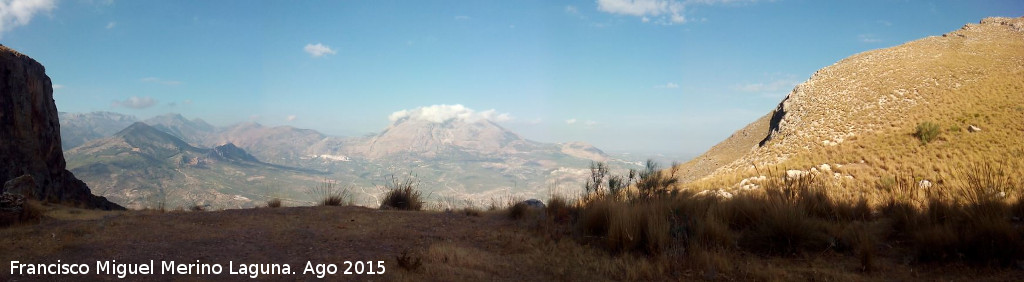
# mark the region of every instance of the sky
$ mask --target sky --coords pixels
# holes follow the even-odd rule
[[[399,117],[488,119],[529,139],[544,142],[586,141],[606,151],[697,155],[773,109],[790,90],[818,70],[856,53],[893,46],[924,37],[940,35],[990,16],[1024,16],[1024,1],[853,1],[635,0],[559,1],[250,1],[0,0],[0,43],[41,61],[54,84],[56,105],[63,112],[111,111],[145,118],[173,112],[221,126],[250,121],[273,126],[284,125],[312,129],[337,136],[360,136],[380,132]]]

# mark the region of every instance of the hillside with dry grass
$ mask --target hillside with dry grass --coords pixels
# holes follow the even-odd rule
[[[968,24],[959,30],[906,43],[898,46],[859,53],[818,71],[805,82],[797,86],[771,113],[742,129],[703,155],[680,166],[689,175],[682,180],[699,189],[741,189],[743,180],[773,171],[799,170],[837,180],[847,187],[873,185],[884,179],[900,177],[946,185],[956,178],[959,170],[981,163],[1011,168],[1020,167],[1024,152],[1024,78],[1024,18],[987,18],[976,24]],[[923,122],[939,126],[937,136],[925,145],[914,133]],[[971,127],[982,130],[974,132]]]

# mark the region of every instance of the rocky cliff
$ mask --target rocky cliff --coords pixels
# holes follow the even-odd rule
[[[61,144],[60,127],[50,79],[45,73],[44,67],[32,58],[0,45],[0,183],[6,183],[25,174],[32,177],[34,185],[4,185],[14,190],[9,192],[22,194],[37,199],[104,209],[124,209],[119,205],[109,202],[105,198],[92,195],[90,189],[70,172],[66,170]]]

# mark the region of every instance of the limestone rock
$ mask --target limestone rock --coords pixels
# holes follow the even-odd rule
[[[30,197],[33,197],[36,190],[38,190],[38,186],[32,176],[28,174],[23,175],[18,177],[10,180],[4,183],[2,191],[3,193],[7,193],[23,195]]]
[[[537,199],[530,199],[522,202],[525,206],[529,208],[544,209],[546,208],[546,205],[541,201]]]
[[[88,187],[65,168],[65,161],[62,150],[58,114],[53,98],[53,92],[51,82],[42,65],[33,59],[16,51],[0,45],[0,137],[0,179],[3,183],[26,174],[31,176],[36,185],[30,196],[35,199],[74,204],[103,209],[124,209],[119,205],[109,202],[105,198],[92,195]]]
[[[974,133],[972,132],[978,132],[982,130],[980,127],[973,125],[969,125],[968,128],[968,132]]]

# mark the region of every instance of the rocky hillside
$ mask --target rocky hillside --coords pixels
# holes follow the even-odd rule
[[[233,144],[229,143],[209,149],[193,146],[173,135],[141,122],[137,122],[112,136],[92,141],[68,151],[68,167],[103,195],[130,208],[181,207],[201,206],[221,208],[239,208],[257,206],[270,197],[278,197],[290,203],[305,203],[305,189],[323,179],[324,175],[317,172],[264,163]],[[268,187],[271,182],[276,185]]]
[[[51,82],[42,65],[31,58],[6,47],[0,45],[0,137],[0,178],[0,182],[5,183],[5,190],[9,188],[15,191],[4,191],[22,194],[39,199],[105,209],[121,209],[121,207],[108,201],[104,198],[94,196],[86,185],[65,168],[65,161],[62,148],[58,113],[54,102]],[[6,183],[16,178],[18,183]]]
[[[821,172],[823,163],[829,175],[840,179],[870,182],[892,175],[907,175],[941,183],[966,166],[982,162],[1012,165],[1007,157],[1018,160],[1024,153],[1024,95],[1024,18],[987,18],[976,24],[968,24],[956,31],[909,42],[898,46],[860,53],[817,71],[807,81],[796,86],[774,111],[738,131],[703,155],[681,166],[681,170],[693,174],[685,181],[736,181],[754,174],[763,174],[766,168],[788,169]],[[939,138],[924,145],[914,134],[918,125],[927,122],[940,126]]]

